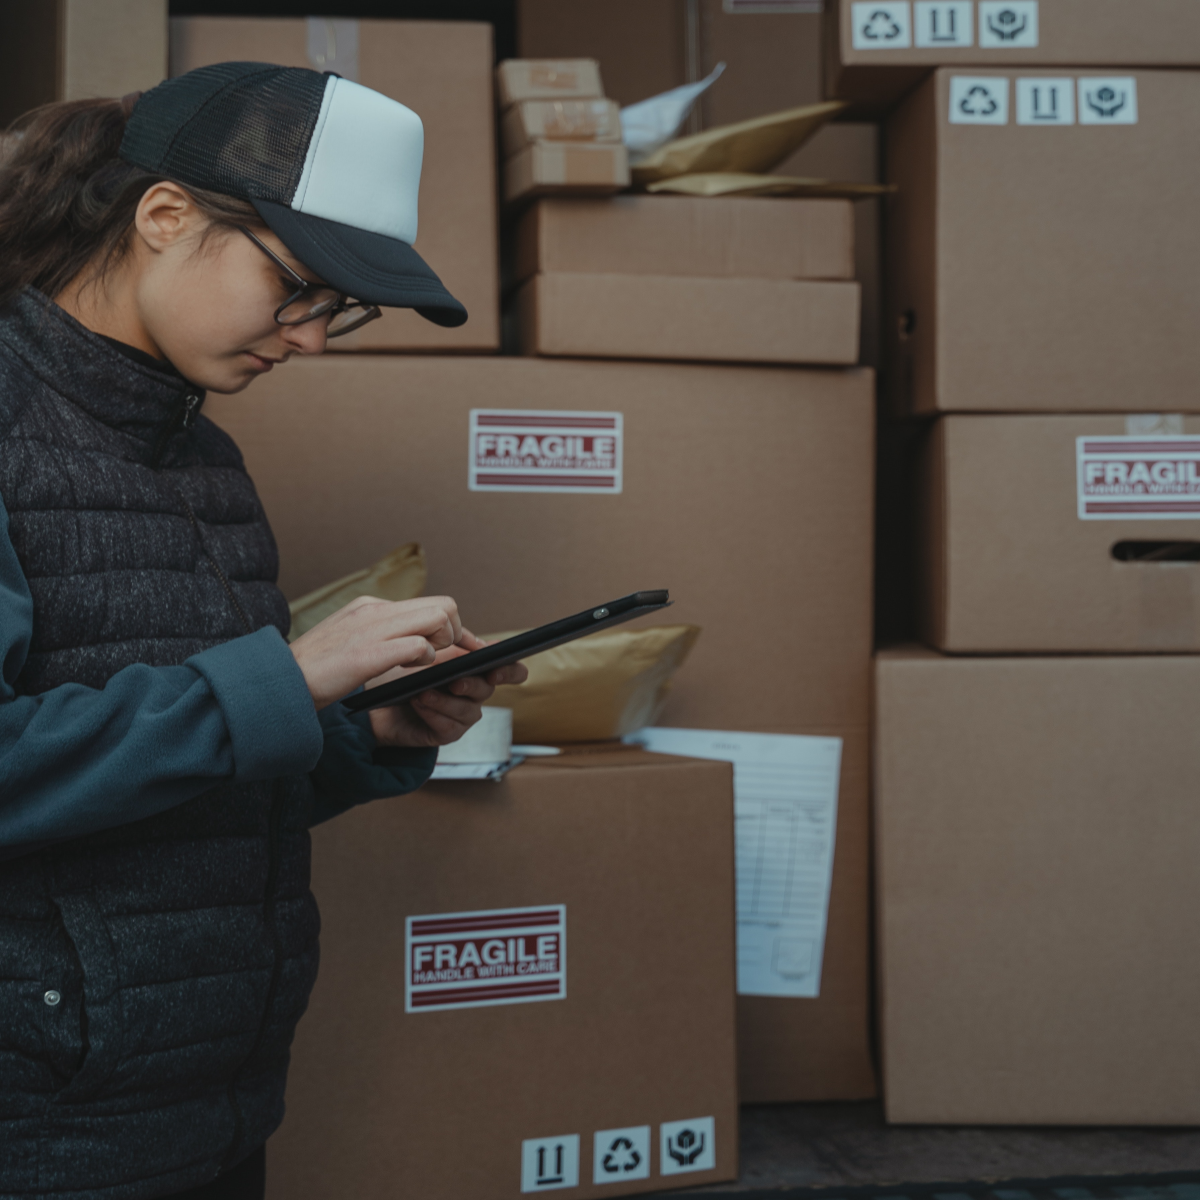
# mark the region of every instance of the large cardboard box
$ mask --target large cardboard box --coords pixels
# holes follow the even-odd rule
[[[568,273],[790,279],[851,279],[854,275],[853,205],[847,200],[739,198],[629,195],[598,201],[544,199],[532,207],[521,220],[516,231],[515,276],[518,283],[537,273]]]
[[[0,4],[0,25],[5,31],[0,55],[0,125],[6,125],[25,111],[53,101],[121,96],[153,87],[167,75],[167,0],[62,0],[38,3],[8,0]]]
[[[581,1197],[642,1193],[734,1178],[737,1166],[734,1000],[732,771],[729,765],[617,750],[518,768],[501,783],[433,784],[408,797],[373,802],[315,830],[313,886],[322,910],[321,971],[293,1049],[284,1125],[269,1143],[268,1193],[276,1200],[325,1200],[336,1195],[388,1200],[400,1193],[432,1200],[492,1200],[559,1188]]]
[[[423,119],[425,138],[416,248],[468,311],[468,322],[455,330],[437,326],[407,309],[385,309],[382,318],[331,344],[335,350],[379,350],[496,352],[500,342],[492,29],[487,23],[390,20],[329,20],[321,18],[184,17],[171,19],[171,72],[174,76],[203,65],[229,60],[259,61],[332,70],[408,105]]]
[[[581,357],[840,365],[857,363],[859,348],[860,286],[852,281],[706,278],[683,276],[560,273],[536,275],[522,286],[515,300],[521,349],[526,354]]]
[[[873,378],[870,372],[501,358],[344,356],[293,362],[263,378],[246,395],[207,398],[206,411],[238,440],[271,518],[281,551],[281,585],[293,597],[377,559],[398,544],[419,539],[430,557],[429,591],[456,597],[469,627],[483,633],[532,626],[606,598],[647,587],[669,587],[676,602],[669,620],[699,624],[705,630],[672,689],[660,725],[838,736],[845,740],[833,888],[820,999],[740,998],[744,1097],[751,1099],[825,1099],[873,1094],[867,1015],[868,920],[865,762],[871,639]],[[525,491],[472,490],[470,475],[488,474],[473,459],[472,409],[502,420],[606,420],[620,427],[620,490],[603,486],[603,472],[579,491],[535,490],[539,467]]]
[[[1171,417],[958,415],[939,418],[929,436],[922,475],[923,636],[931,645],[951,653],[1200,651],[1200,417]]]
[[[971,74],[941,68],[899,108],[887,126],[887,178],[900,189],[887,200],[890,268],[884,327],[891,340],[892,392],[901,407],[913,411],[1183,411],[1199,409],[1200,340],[1192,336],[1200,321],[1200,226],[1193,220],[1193,197],[1200,185],[1200,163],[1179,150],[1200,138],[1200,71],[1129,71],[1105,75],[1076,70],[1001,72],[973,68]],[[1055,123],[1040,122],[1038,112],[1057,115]]]
[[[1106,68],[1200,67],[1200,10],[1189,0],[1057,0],[934,0],[910,5],[909,0],[826,0],[823,58],[825,97],[853,101],[856,115],[880,115],[919,83],[935,67],[945,65],[959,69],[978,66],[1019,68],[1059,66]]]
[[[877,666],[875,803],[881,1035],[886,1111],[890,1121],[919,1123],[1160,1125],[1200,1123],[1200,1039],[1194,1017],[1200,1002],[1200,959],[1190,951],[1200,937],[1200,815],[1193,783],[1200,768],[1200,657],[944,658],[925,650],[882,653]]]

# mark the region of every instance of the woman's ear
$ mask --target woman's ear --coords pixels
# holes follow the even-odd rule
[[[163,181],[152,185],[143,195],[136,210],[134,225],[140,238],[151,251],[161,253],[197,230],[203,219],[201,214],[186,191],[174,183]]]

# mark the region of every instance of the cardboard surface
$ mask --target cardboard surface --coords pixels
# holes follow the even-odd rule
[[[20,3],[10,0],[0,7],[4,31],[3,69],[0,73],[0,123],[7,124],[25,111],[53,101],[104,97],[118,98],[129,92],[150,89],[167,75],[167,0],[61,0],[57,3]]]
[[[873,384],[871,372],[548,360],[346,356],[288,363],[237,397],[209,396],[204,410],[237,439],[280,542],[283,590],[293,597],[375,560],[398,544],[419,539],[429,559],[429,593],[455,596],[468,627],[481,632],[528,627],[633,590],[666,585],[676,601],[663,620],[704,628],[687,662],[676,674],[660,725],[838,736],[845,739],[837,850],[821,998],[741,1001],[742,1095],[756,1099],[827,1099],[869,1095],[873,1089],[866,1024],[867,974],[865,745],[871,639]],[[468,490],[469,414],[475,408],[623,414],[623,487],[620,494],[512,494]]]
[[[540,355],[836,365],[854,364],[859,356],[860,285],[851,281],[703,278],[678,275],[539,274],[523,285],[516,299],[522,353]]]
[[[712,198],[624,195],[603,201],[542,199],[523,216],[516,233],[515,276],[520,282],[539,272],[597,273],[788,279],[847,279],[854,278],[853,209],[850,201],[837,200]]]
[[[541,139],[558,140],[592,140],[606,142],[619,142],[623,139],[618,108],[614,101],[601,99],[567,100],[531,100],[513,105],[502,117],[501,133],[505,156],[509,157],[530,143]]]
[[[853,0],[826,0],[824,47],[825,98],[855,101],[859,116],[881,115],[937,66],[1047,67],[1052,66],[1134,68],[1200,66],[1200,9],[1189,0],[1045,0],[1019,4],[1021,21],[1035,11],[1034,24],[1010,38],[989,34],[985,24],[990,14],[971,0],[971,46],[917,45],[933,32],[930,26],[913,27],[914,13],[911,4],[858,5],[859,46],[855,47]],[[860,26],[874,17],[878,26],[869,47]],[[940,33],[945,36],[948,5],[942,7]],[[955,36],[962,37],[961,6]]]
[[[624,145],[601,142],[540,141],[526,146],[504,164],[504,197],[511,202],[548,193],[565,193],[573,195],[607,195],[628,186],[630,179],[628,155]]]
[[[1113,519],[1080,519],[1077,495],[1077,440],[1090,437],[1128,437],[1131,423],[1117,416],[1005,416],[950,416],[939,419],[926,448],[923,473],[924,637],[939,649],[955,652],[1151,652],[1200,650],[1200,562],[1116,558],[1113,549],[1129,542],[1200,544],[1200,517],[1146,519],[1125,513]],[[1152,445],[1167,453],[1181,438],[1131,437],[1128,444],[1139,448]],[[1200,436],[1200,417],[1178,420],[1179,432]]]
[[[887,1117],[893,1122],[986,1124],[1195,1124],[1200,1121],[1200,1043],[1194,1015],[1200,1000],[1200,965],[1186,950],[1200,937],[1200,890],[1194,865],[1200,852],[1200,815],[1195,804],[1200,657],[944,658],[921,650],[883,653],[877,663],[875,803],[881,1031]]]
[[[588,98],[602,98],[605,94],[597,61],[585,58],[561,59],[531,57],[522,59],[510,59],[500,63],[496,70],[497,91],[502,109],[524,101],[562,100]]]
[[[725,764],[646,755],[588,756],[585,768],[520,767],[500,783],[434,784],[413,795],[363,806],[314,830],[313,888],[322,909],[321,972],[293,1048],[285,1123],[270,1142],[269,1195],[277,1200],[316,1200],[339,1194],[385,1200],[402,1180],[405,1192],[434,1200],[489,1200],[521,1196],[523,1140],[578,1135],[579,1196],[623,1195],[732,1179],[737,1169],[734,1014],[732,770]],[[406,919],[411,917],[565,905],[565,998],[433,1011],[406,1011]],[[649,1178],[593,1182],[593,1134],[649,1125]],[[713,1117],[715,1166],[664,1176],[660,1124]]]
[[[959,72],[940,69],[899,108],[887,126],[887,178],[900,189],[888,199],[889,292],[883,325],[891,343],[891,393],[900,408],[911,411],[1176,412],[1200,409],[1194,382],[1200,372],[1200,300],[1194,282],[1200,271],[1200,228],[1193,219],[1193,196],[1200,185],[1200,166],[1178,149],[1200,138],[1200,71],[1121,71],[1136,84],[1136,124],[1037,126],[1017,123],[1016,74],[976,69],[971,77],[1009,90],[1009,124],[953,124],[949,119],[951,85]],[[1095,79],[1094,71],[1020,71],[1019,79]]]
[[[499,292],[491,25],[472,22],[361,20],[357,24],[357,81],[409,106],[423,119],[425,137],[416,249],[470,313],[466,324],[456,329],[440,328],[408,309],[385,309],[382,318],[331,344],[338,350],[494,351],[499,348]],[[171,71],[174,76],[208,63],[232,60],[272,62],[290,66],[313,67],[308,55],[308,25],[304,18],[188,17],[171,20]]]

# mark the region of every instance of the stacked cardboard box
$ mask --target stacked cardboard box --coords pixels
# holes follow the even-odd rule
[[[875,1092],[869,1033],[867,762],[871,621],[873,374],[867,370],[815,370],[544,359],[356,355],[295,362],[257,382],[253,399],[210,397],[205,408],[240,443],[278,535],[284,591],[294,597],[416,538],[425,546],[430,564],[429,590],[456,597],[469,625],[481,632],[528,627],[622,592],[668,585],[676,602],[671,619],[700,625],[704,631],[669,695],[662,725],[838,738],[843,742],[830,896],[818,997],[747,996],[737,999],[740,1093],[747,1100],[862,1098]],[[604,469],[533,457],[519,479],[491,481],[496,434],[574,432],[586,421],[601,422],[617,445]]]
[[[511,202],[538,195],[552,194],[591,195],[612,193],[630,185],[628,157],[622,139],[618,105],[604,98],[598,63],[590,59],[575,60],[505,60],[496,70],[497,91],[502,112],[501,133],[504,155],[504,196]]]
[[[854,279],[853,219],[850,201],[637,195],[599,202],[541,200],[524,215],[517,233],[516,269],[521,288],[516,301],[522,349],[532,355],[843,365],[858,361],[860,286]]]
[[[1147,69],[1200,64],[1200,28],[1191,5],[1157,4],[981,3],[838,5],[829,21],[834,87],[849,98],[880,103],[904,95],[886,121],[885,170],[899,190],[888,202],[889,396],[895,413],[928,418],[918,475],[921,634],[936,651],[892,651],[877,662],[876,789],[881,1030],[886,1103],[891,1120],[952,1122],[1171,1123],[1195,1121],[1196,1105],[1178,1080],[1200,1067],[1189,1015],[1195,988],[1167,939],[1200,934],[1200,887],[1174,852],[1192,838],[1185,758],[1161,753],[1162,732],[1197,707],[1185,694],[1200,660],[1170,656],[1200,650],[1200,430],[1195,336],[1200,249],[1189,202],[1196,170],[1184,152],[1200,119],[1200,71]],[[864,48],[870,33],[912,39],[894,50]],[[934,47],[933,32],[960,40]]]

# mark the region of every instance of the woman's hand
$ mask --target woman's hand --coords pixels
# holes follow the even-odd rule
[[[473,724],[481,719],[481,707],[500,684],[520,684],[528,678],[528,670],[519,663],[493,670],[485,676],[464,678],[451,684],[444,690],[430,689],[406,704],[371,711],[369,715],[376,740],[385,745],[415,747],[441,746],[459,740]],[[488,644],[464,629],[458,643],[436,653],[435,661],[440,663]],[[412,668],[400,668],[387,672],[386,677],[369,681],[368,687],[413,673]]]
[[[415,668],[434,664],[437,654],[461,644],[464,634],[455,601],[448,597],[426,597],[397,603],[361,596],[313,627],[291,644],[291,650],[305,678],[316,709],[320,710],[367,683],[400,668]],[[471,638],[470,649],[479,644],[477,639]]]

